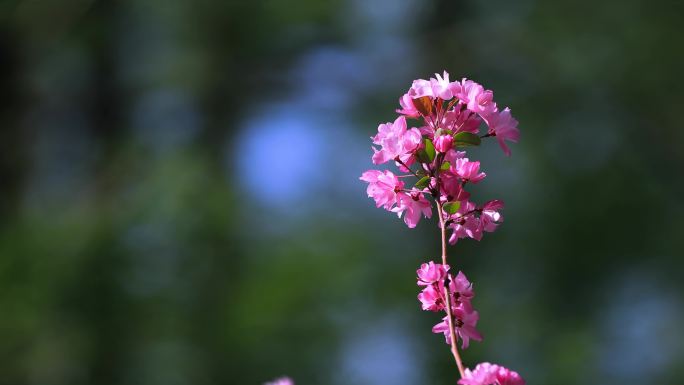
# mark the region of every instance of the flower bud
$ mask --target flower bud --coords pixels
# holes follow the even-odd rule
[[[434,146],[437,151],[441,153],[445,153],[452,148],[453,141],[453,137],[450,135],[441,135],[437,137],[436,137],[434,141]]]

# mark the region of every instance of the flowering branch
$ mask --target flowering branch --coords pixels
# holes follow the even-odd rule
[[[457,365],[461,377],[464,377],[464,370],[461,358],[458,351],[453,316],[451,310],[451,295],[449,291],[448,285],[444,285],[444,290],[446,302],[446,307],[451,343],[451,350]],[[437,204],[440,222],[441,241],[442,253],[442,264],[447,266],[446,227],[443,212],[442,204],[438,201]]]
[[[401,179],[409,175],[398,175],[386,170],[368,170],[359,178],[368,183],[367,195],[375,200],[376,206],[395,213],[411,228],[415,227],[422,217],[430,218],[432,214],[432,199],[435,203],[439,220],[442,252],[441,263],[423,263],[417,273],[417,284],[423,288],[418,297],[423,310],[446,313],[441,322],[433,327],[433,333],[443,333],[458,367],[461,385],[524,385],[524,381],[517,373],[500,366],[484,363],[477,365],[473,371],[464,367],[457,344],[460,339],[462,350],[468,347],[470,339],[480,341],[484,338],[476,328],[479,315],[472,305],[475,290],[461,270],[455,275],[451,274],[447,259],[447,243],[454,244],[461,238],[481,239],[484,232],[493,232],[503,220],[500,210],[505,206],[501,200],[494,200],[478,205],[471,201],[465,185],[478,183],[487,176],[480,169],[480,162],[469,160],[460,148],[480,145],[483,138],[494,136],[506,155],[510,155],[507,141],[516,142],[519,138],[518,122],[512,117],[507,107],[500,111],[493,99],[493,92],[470,80],[450,82],[448,73],[427,80],[419,79],[414,81],[409,91],[400,98],[396,121],[378,125],[378,135],[372,138],[374,144],[372,160],[375,165],[394,161],[401,171],[409,172],[419,180],[411,188]],[[408,128],[406,118],[422,120],[424,126]],[[487,126],[486,134],[479,135],[482,122]],[[416,173],[409,166],[417,162],[420,170]],[[453,231],[447,241],[447,229]]]

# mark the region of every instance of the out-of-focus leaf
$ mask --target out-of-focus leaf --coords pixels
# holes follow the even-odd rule
[[[424,176],[424,177],[417,181],[415,185],[416,188],[423,189],[428,186],[430,179],[430,177],[428,176]]]
[[[454,214],[459,210],[461,205],[460,201],[455,201],[453,202],[449,202],[443,205],[443,210],[450,214]]]
[[[459,147],[470,146],[476,146],[480,145],[481,141],[480,137],[478,135],[468,132],[461,132],[454,135],[454,145]]]

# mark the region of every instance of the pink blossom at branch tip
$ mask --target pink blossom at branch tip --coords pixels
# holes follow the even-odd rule
[[[474,98],[485,90],[480,84],[466,78],[463,78],[459,85],[458,90],[457,90],[455,85],[452,85],[452,90],[459,92],[454,92],[454,96],[460,100],[463,103],[467,105],[473,105],[475,102]]]
[[[440,98],[443,100],[448,100],[452,99],[453,95],[451,83],[449,81],[449,75],[445,70],[442,75],[436,73],[434,78],[430,78],[429,80],[419,79],[414,80],[408,94],[413,99],[426,96],[432,98]]]
[[[516,372],[508,369],[502,366],[485,362],[477,365],[472,371],[468,368],[465,369],[464,377],[458,381],[458,384],[463,385],[525,385],[524,379]]]
[[[465,181],[473,183],[477,183],[486,177],[486,173],[480,172],[479,173],[480,163],[479,161],[470,162],[468,158],[461,158],[452,163],[451,164],[451,172],[457,175]]]
[[[270,382],[264,383],[264,385],[293,385],[295,384],[293,380],[288,377],[282,377],[274,380]]]
[[[495,102],[493,100],[493,92],[490,90],[483,90],[475,95],[473,95],[470,103],[468,103],[468,109],[482,116],[486,116],[493,113],[497,111],[497,107]]]
[[[461,82],[457,81],[454,81],[449,84],[449,89],[452,93],[452,97],[456,97],[460,100],[464,100],[458,95],[462,95],[462,92],[463,88]]]
[[[432,85],[430,81],[422,79],[417,79],[412,82],[412,85],[408,93],[410,97],[414,99],[419,98],[425,96],[434,97],[432,89]]]
[[[396,110],[397,113],[407,116],[407,117],[416,118],[420,116],[420,114],[413,104],[413,98],[406,92],[399,100],[401,108]]]
[[[421,286],[425,286],[444,280],[450,267],[447,265],[431,262],[421,264],[420,268],[417,270],[418,282],[417,284]]]
[[[422,138],[419,130],[415,128],[407,129],[406,117],[400,116],[392,123],[380,124],[378,128],[378,134],[372,138],[374,144],[381,146],[381,149],[373,148],[374,153],[372,158],[373,164],[382,164],[386,162],[408,154],[417,148],[422,142]]]
[[[490,90],[486,90],[479,84],[473,81],[464,78],[461,83],[461,89],[459,93],[454,95],[467,105],[468,110],[478,114],[483,117],[490,115],[497,111],[497,107],[493,100],[493,92]]]
[[[410,228],[415,228],[421,217],[421,215],[427,218],[431,218],[432,213],[431,208],[431,204],[423,195],[419,190],[414,189],[410,194],[406,193],[401,193],[397,194],[398,201],[397,202],[397,206],[390,211],[396,212],[399,217],[403,216],[405,224]]]
[[[497,227],[503,221],[503,217],[498,211],[504,208],[504,202],[499,200],[493,200],[485,203],[482,208],[482,212],[480,218],[481,226],[484,231],[491,232],[495,231]]]
[[[445,153],[452,149],[453,142],[453,138],[452,135],[438,135],[434,140],[434,146],[437,151],[441,153]]]
[[[398,192],[404,188],[404,183],[391,172],[386,170],[385,171],[375,170],[368,170],[362,174],[362,175],[359,179],[369,183],[367,190],[368,197],[373,198],[378,208],[382,206],[387,210],[390,210],[397,202],[397,198]]]
[[[452,99],[453,95],[451,89],[449,79],[449,74],[445,71],[443,71],[443,75],[441,76],[435,72],[435,78],[431,78],[430,81],[432,89],[432,93],[434,97],[438,97],[444,100],[448,100]]]
[[[504,140],[507,140],[513,142],[518,142],[520,134],[519,130],[517,127],[518,121],[512,117],[509,108],[505,108],[502,112],[495,112],[487,116],[483,117],[489,127],[488,134],[494,135],[506,155],[510,156],[511,152]]]

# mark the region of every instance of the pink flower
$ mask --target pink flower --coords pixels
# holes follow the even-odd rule
[[[510,108],[506,108],[499,113],[493,113],[488,116],[483,117],[488,125],[489,127],[488,134],[495,136],[500,146],[506,155],[510,156],[511,152],[504,140],[507,140],[513,142],[518,142],[520,134],[518,127],[517,129],[518,121],[511,116]]]
[[[440,177],[442,182],[441,191],[444,201],[462,201],[467,200],[471,195],[463,189],[461,178],[455,173],[454,166],[466,153],[453,150],[451,150],[445,154],[445,158],[444,160],[449,162],[451,166],[448,170],[440,172]]]
[[[390,211],[392,211],[397,213],[400,218],[404,214],[404,221],[409,228],[415,228],[421,217],[421,214],[427,218],[430,218],[432,214],[430,202],[427,200],[419,190],[414,190],[411,194],[403,193],[398,194],[397,198],[398,198],[397,206]]]
[[[471,238],[479,241],[482,237],[482,229],[480,228],[480,224],[479,219],[471,214],[459,219],[455,222],[449,225],[453,232],[449,239],[449,244],[455,244],[459,239],[466,238]]]
[[[475,97],[484,91],[483,87],[479,84],[471,80],[463,78],[461,82],[457,93],[454,94],[460,101],[469,106],[475,104]],[[452,90],[456,91],[455,86],[452,86]]]
[[[432,94],[434,97],[438,97],[444,100],[448,100],[452,99],[453,95],[451,89],[449,79],[449,75],[445,70],[442,77],[435,72],[435,78],[431,78],[430,82],[432,90]]]
[[[454,325],[457,337],[461,339],[461,348],[466,349],[469,345],[470,338],[481,342],[483,338],[481,334],[475,329],[479,316],[469,303],[465,302],[460,304],[452,310],[454,318]],[[433,333],[443,333],[447,344],[451,344],[450,337],[450,333],[448,323],[448,316],[445,316],[442,321],[434,326],[432,330]]]
[[[490,90],[486,90],[479,84],[473,81],[464,78],[460,85],[460,90],[453,95],[467,105],[467,109],[482,116],[488,115],[497,110],[496,105],[493,100],[493,92]]]
[[[503,201],[497,200],[493,200],[485,203],[482,209],[480,220],[481,226],[484,231],[491,232],[495,231],[497,227],[503,221],[503,217],[498,210],[504,209],[504,205]]]
[[[446,128],[451,129],[455,133],[464,132],[468,132],[476,134],[479,132],[479,128],[482,121],[478,115],[466,109],[461,109],[461,106],[465,107],[465,105],[458,103],[455,108],[445,113],[440,126]]]
[[[407,117],[416,118],[420,116],[420,114],[413,104],[413,98],[406,92],[399,100],[401,108],[396,110],[397,113],[407,116]]]
[[[437,264],[432,261],[421,264],[420,269],[417,270],[418,280],[418,285],[423,286],[429,285],[438,282],[443,281],[446,276],[449,269],[449,265]]]
[[[468,192],[462,187],[460,178],[455,175],[451,174],[447,172],[442,172],[441,176],[442,180],[442,191],[445,201],[465,201],[470,198],[470,193]]]
[[[463,95],[463,89],[462,84],[458,81],[454,81],[449,84],[449,88],[452,94],[452,96],[458,98],[459,100],[463,100],[462,96],[460,95]]]
[[[422,305],[422,309],[428,311],[437,311],[444,310],[444,301],[442,293],[439,287],[443,288],[443,285],[429,285],[424,288],[418,295],[418,299]]]
[[[433,92],[432,85],[430,81],[421,79],[414,80],[410,89],[408,93],[410,97],[414,99],[426,96],[430,97],[434,97]]]
[[[497,111],[497,107],[495,102],[493,100],[493,92],[490,90],[483,90],[481,86],[478,88],[474,88],[472,93],[469,96],[470,100],[468,104],[468,109],[478,114],[483,117],[488,115]]]
[[[373,148],[374,154],[372,158],[374,164],[381,164],[407,154],[416,149],[422,143],[422,138],[419,130],[415,128],[407,130],[406,117],[400,116],[392,123],[380,124],[378,128],[378,134],[372,138],[374,144],[382,146],[380,150]]]
[[[439,135],[441,136],[437,136],[434,140],[434,146],[437,151],[441,153],[445,153],[451,149],[452,149],[453,141],[453,137],[450,135]]]
[[[449,239],[449,244],[455,244],[460,238],[472,238],[479,241],[482,237],[482,229],[480,225],[480,220],[475,215],[475,204],[469,201],[463,201],[458,211],[449,218],[452,222],[448,227],[453,230],[453,232]]]
[[[418,128],[421,134],[427,138],[431,140],[435,139],[434,138],[435,131],[433,127],[429,126],[423,126]]]
[[[447,344],[451,344],[450,338],[450,334],[448,322],[448,316],[445,316],[440,323],[437,324],[433,326],[432,331],[434,333],[443,333]]]
[[[454,299],[461,301],[470,301],[474,296],[474,292],[472,288],[472,284],[461,270],[459,272],[455,278],[451,275],[449,275],[450,281],[449,287],[450,293],[454,294]]]
[[[462,302],[453,310],[453,314],[456,319],[456,332],[458,336],[462,341],[461,345],[464,350],[469,346],[469,340],[473,339],[477,341],[482,341],[483,337],[481,333],[477,331],[475,327],[479,319],[479,313],[473,309],[469,302]]]
[[[390,210],[397,202],[397,195],[404,187],[403,182],[396,177],[391,171],[368,170],[362,174],[362,175],[359,179],[369,183],[367,190],[368,197],[374,198],[377,207],[383,207],[387,210]]]
[[[278,378],[270,382],[264,383],[264,385],[294,385],[294,381],[288,377],[280,377],[282,378]]]
[[[420,97],[427,96],[431,98],[440,98],[444,100],[449,100],[453,98],[452,85],[449,81],[449,75],[445,70],[442,75],[435,73],[435,78],[431,78],[428,80],[420,79],[414,80],[408,94],[411,98],[415,99]]]
[[[518,373],[501,366],[485,362],[477,365],[473,371],[466,367],[464,377],[458,381],[458,384],[463,385],[525,385],[525,381]]]
[[[445,161],[449,161],[452,165],[453,164],[455,163],[457,159],[463,158],[466,155],[465,151],[457,151],[452,149],[445,154]]]
[[[458,382],[458,384],[465,385],[496,385],[496,372],[498,368],[498,365],[493,365],[489,363],[482,363],[477,365],[473,371],[468,368],[465,369],[464,376]]]
[[[465,181],[473,183],[476,183],[480,181],[485,178],[486,174],[479,172],[480,165],[480,161],[470,162],[468,158],[461,158],[452,163],[451,164],[451,171]]]

